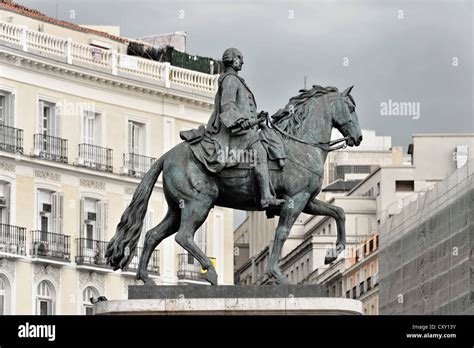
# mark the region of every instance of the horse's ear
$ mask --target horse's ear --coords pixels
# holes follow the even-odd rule
[[[347,88],[347,89],[343,91],[342,95],[346,96],[349,95],[354,86],[354,85],[351,86]]]

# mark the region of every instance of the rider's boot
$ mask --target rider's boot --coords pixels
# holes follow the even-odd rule
[[[267,154],[266,151],[260,143],[260,146],[256,145],[257,153],[257,164],[255,167],[255,172],[258,185],[261,197],[260,205],[262,209],[266,209],[272,207],[279,206],[285,202],[285,200],[276,198],[270,191],[270,182],[267,162],[266,158]]]

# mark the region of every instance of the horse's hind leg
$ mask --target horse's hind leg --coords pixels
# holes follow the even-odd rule
[[[146,234],[143,251],[140,258],[136,279],[141,280],[146,284],[154,285],[154,283],[148,275],[147,266],[153,252],[162,240],[176,232],[179,227],[180,215],[179,210],[174,210],[171,207],[162,221],[156,226],[148,231]]]
[[[217,274],[211,261],[197,245],[194,240],[194,235],[197,230],[203,223],[207,217],[213,203],[206,203],[204,200],[200,201],[196,200],[191,202],[185,203],[185,204],[181,212],[181,223],[178,231],[175,237],[176,242],[189,252],[192,256],[198,260],[204,270],[208,270],[205,274],[205,279],[213,285],[217,285]]]
[[[279,260],[281,256],[282,248],[289,234],[294,223],[304,207],[306,205],[310,195],[308,192],[302,192],[291,197],[287,198],[285,203],[283,204],[280,212],[280,216],[271,253],[270,253],[267,273],[271,280],[273,277],[277,284],[290,284],[289,280],[282,273],[278,264]]]
[[[313,215],[320,215],[333,217],[335,219],[337,227],[337,233],[336,248],[333,250],[328,250],[323,263],[328,264],[336,260],[338,255],[345,249],[346,240],[345,229],[345,213],[343,209],[320,200],[315,199],[307,204],[303,211],[305,213]]]

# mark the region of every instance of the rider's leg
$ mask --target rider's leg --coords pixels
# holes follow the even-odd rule
[[[255,151],[256,163],[254,170],[261,197],[261,204],[262,208],[266,208],[270,205],[279,205],[284,204],[285,200],[274,197],[270,191],[270,182],[268,168],[267,157],[267,153],[260,141],[258,141],[251,145],[251,150]]]

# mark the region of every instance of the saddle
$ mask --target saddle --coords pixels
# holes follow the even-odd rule
[[[193,129],[180,132],[180,138],[183,140],[192,144],[199,142],[202,138],[205,132],[205,127],[202,125],[197,128],[198,129]]]

